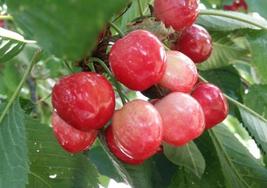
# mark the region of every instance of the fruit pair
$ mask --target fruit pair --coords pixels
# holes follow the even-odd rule
[[[59,80],[59,81],[54,87],[52,93],[52,103],[55,110],[52,119],[52,123],[56,137],[63,148],[71,152],[80,152],[89,147],[94,142],[88,140],[94,140],[96,137],[96,130],[102,128],[112,117],[115,107],[115,95],[111,84],[107,81],[105,77],[95,73],[83,72],[79,72],[65,77]]]

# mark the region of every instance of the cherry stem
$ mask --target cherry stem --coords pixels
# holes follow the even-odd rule
[[[249,20],[240,16],[238,16],[234,14],[232,14],[226,11],[210,10],[201,10],[200,13],[200,15],[202,15],[217,16],[224,17],[240,21],[241,22],[242,22],[258,27],[262,29],[267,30],[267,26],[262,25],[255,21]]]
[[[267,120],[262,116],[256,112],[254,111],[250,108],[236,100],[224,93],[225,99],[226,97],[228,101],[229,101],[236,106],[240,107],[241,108],[242,108],[258,118],[263,121],[267,123]],[[207,80],[200,75],[199,74],[199,79],[204,82],[207,83],[209,83],[208,80]]]
[[[143,17],[144,16],[143,12],[143,8],[141,2],[141,0],[137,0],[139,9],[140,16]]]
[[[121,36],[119,37],[123,37],[125,35],[123,31],[115,24],[111,22],[109,22],[109,25]]]
[[[9,15],[0,15],[0,20],[13,20],[13,17]]]
[[[41,50],[39,49],[38,49],[33,56],[30,64],[26,70],[22,78],[22,79],[14,92],[9,100],[2,113],[0,117],[0,124],[4,119],[6,115],[7,114],[9,109],[19,94],[23,86],[31,71],[35,63],[38,62],[39,59],[41,54]]]
[[[105,63],[105,62],[98,58],[93,57],[89,59],[93,62],[99,63],[105,71],[110,77],[112,81],[113,82],[116,89],[120,97],[123,104],[126,104],[127,100],[128,101],[130,100],[123,94],[121,85],[115,78],[112,73],[109,69]]]

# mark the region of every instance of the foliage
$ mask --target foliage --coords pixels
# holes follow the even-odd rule
[[[8,0],[0,1],[0,5],[4,4],[8,7],[7,12],[13,19],[5,20],[6,28],[0,28],[0,161],[0,187],[18,188],[65,187],[85,188],[98,187],[101,183],[105,188],[110,178],[120,182],[124,182],[138,188],[170,187],[193,188],[207,187],[262,188],[267,187],[267,169],[263,159],[267,151],[267,66],[266,62],[267,50],[267,12],[267,0],[247,0],[249,7],[249,13],[235,13],[218,10],[231,1],[215,0],[202,0],[201,2],[209,9],[201,11],[198,22],[208,30],[213,38],[213,53],[207,61],[198,67],[200,73],[204,78],[220,87],[227,94],[230,105],[230,118],[223,123],[210,130],[206,131],[201,137],[185,146],[179,148],[164,144],[164,152],[156,155],[142,164],[137,166],[127,165],[117,160],[106,148],[104,139],[100,137],[92,149],[84,153],[76,155],[71,155],[62,150],[56,142],[50,126],[51,106],[50,98],[51,89],[59,77],[82,69],[77,65],[90,56],[100,54],[93,54],[98,40],[98,35],[104,27],[110,29],[109,21],[118,26],[121,31],[126,32],[131,28],[127,27],[138,22],[140,8],[137,0],[128,1],[120,0],[108,0],[104,2],[96,0],[67,0],[63,3],[59,1]],[[250,153],[250,149],[246,143],[253,140],[255,143],[254,148],[259,149],[261,155],[258,160]],[[150,0],[143,0],[140,6],[146,16],[151,16],[149,8]],[[118,36],[118,30],[112,26],[111,33],[105,35],[115,40]],[[35,60],[33,56],[38,49],[42,50],[40,58]],[[23,75],[30,66],[34,66],[29,75]],[[249,14],[255,10],[261,17]],[[149,21],[149,29],[158,31],[158,28],[152,28]],[[242,136],[241,131],[248,133],[247,137]],[[236,117],[234,123],[230,121],[232,116]],[[137,95],[131,91],[129,97]],[[217,9],[210,10],[215,4]],[[155,27],[164,27],[162,23]],[[25,77],[25,82],[20,82]],[[20,91],[19,85],[23,86]]]

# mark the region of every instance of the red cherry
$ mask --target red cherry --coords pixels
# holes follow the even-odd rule
[[[205,116],[206,125],[206,129],[212,128],[214,126],[223,121],[226,117],[228,113],[228,105],[227,101],[223,95],[223,94],[219,88],[214,85],[211,84],[201,83],[195,89],[192,94],[193,97],[199,102],[203,109]]]
[[[111,68],[116,78],[126,86],[131,89],[136,90],[144,90],[159,82],[165,70],[166,62],[166,54],[163,46],[159,40],[151,33],[147,31],[141,30],[137,30],[130,33],[123,38],[115,42],[111,50],[109,58]]]
[[[184,30],[181,35],[180,39],[177,41],[176,45],[176,49],[186,55],[196,63],[200,63],[208,59],[212,51],[212,41],[211,37],[205,28],[202,27],[198,25],[195,24],[190,27]]]
[[[248,6],[246,2],[244,1],[246,0],[234,0],[233,5],[234,6],[238,8],[243,8],[246,12],[248,10]]]
[[[52,103],[57,112],[62,119],[74,127],[80,130],[85,131],[89,131],[92,129],[99,129],[103,127],[108,121],[112,116],[114,111],[115,105],[115,95],[111,84],[107,81],[105,77],[95,73],[83,72],[79,72],[65,77],[59,80],[59,81],[54,87],[52,93]]]
[[[0,20],[0,27],[4,27],[4,23],[5,24],[3,20]]]
[[[128,164],[137,165],[143,163],[143,160],[137,160],[131,157],[129,157],[122,152],[117,146],[114,141],[114,135],[113,137],[112,127],[110,126],[106,129],[105,134],[105,136],[107,144],[107,145],[112,153],[119,159],[124,162]]]
[[[234,5],[224,5],[223,8],[224,10],[233,11],[237,11],[238,10],[238,6],[237,6],[233,4]]]
[[[168,51],[167,54],[167,65],[166,70],[159,84],[164,87],[172,91],[189,92],[190,92],[197,81],[198,79],[198,74],[197,69],[193,61],[185,55],[177,51]]]
[[[179,92],[174,92],[169,94],[156,103],[155,106],[161,115],[163,122],[163,141],[176,146],[180,146],[185,144],[201,135],[205,127],[205,123],[204,114],[202,109],[200,105],[194,98],[187,94]]]
[[[167,27],[171,26],[172,27],[177,31],[183,30],[187,27],[191,26],[195,21],[199,13],[199,0],[155,0],[154,3],[154,12],[156,17],[164,23]]]
[[[162,137],[162,120],[160,115],[153,105],[148,102],[141,100],[134,100],[124,105],[122,109],[115,112],[113,118],[112,127],[114,136],[114,140],[116,144],[121,150],[124,154],[137,160],[144,160],[156,153],[161,143]]]
[[[76,153],[81,152],[88,149],[94,142],[97,136],[98,131],[96,130],[92,130],[89,132],[84,132],[76,129],[71,126],[61,119],[56,112],[53,112],[52,117],[52,122],[53,130],[57,140],[62,147],[67,151],[71,153]]]

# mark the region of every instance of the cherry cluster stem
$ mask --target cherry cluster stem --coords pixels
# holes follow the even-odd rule
[[[98,58],[93,57],[89,59],[93,62],[99,63],[105,71],[110,77],[112,81],[113,82],[116,89],[120,97],[123,104],[126,104],[127,100],[129,101],[129,99],[127,99],[127,97],[123,94],[121,85],[116,79],[113,75],[112,73],[109,69],[105,63],[105,62]]]

